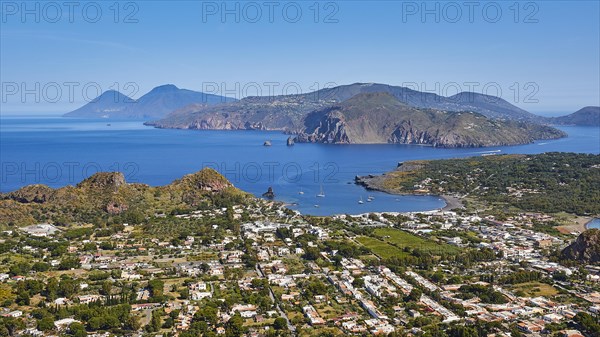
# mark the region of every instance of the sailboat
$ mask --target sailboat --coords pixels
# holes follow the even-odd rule
[[[359,204],[363,204],[364,202],[362,198],[362,196],[361,196],[359,201],[358,202]]]
[[[325,197],[325,193],[324,193],[322,185],[321,185],[320,189],[320,193],[316,195],[318,196],[316,197]]]
[[[298,193],[298,194],[303,195],[304,193],[301,187],[300,190]]]
[[[370,202],[374,200],[374,196],[368,196],[367,201],[368,202]]]

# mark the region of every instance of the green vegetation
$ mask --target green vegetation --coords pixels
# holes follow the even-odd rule
[[[558,293],[557,289],[550,285],[545,283],[539,282],[527,282],[525,283],[515,284],[512,288],[513,292],[518,295],[522,295],[531,297],[544,296],[549,297],[557,295]]]
[[[554,128],[533,123],[510,121],[489,118],[481,114],[470,112],[452,112],[432,109],[415,108],[399,100],[390,93],[383,92],[359,93],[336,105],[312,112],[305,117],[303,129],[296,139],[299,142],[348,143],[380,143],[425,144],[437,147],[473,147],[511,145],[529,143],[536,139],[552,139],[564,137],[566,134]]]
[[[374,238],[362,236],[362,237],[357,238],[358,243],[359,242],[369,249],[375,254],[382,258],[389,258],[403,256],[408,255],[398,248],[383,241]]]
[[[535,155],[508,155],[425,161],[414,161],[405,163],[396,170],[379,177],[362,179],[363,183],[371,187],[394,193],[414,193],[418,191],[439,194],[454,194],[469,195],[491,204],[502,204],[512,206],[522,210],[549,213],[566,212],[581,215],[600,214],[600,155],[565,153],[546,153]]]
[[[416,249],[428,253],[435,255],[448,254],[453,254],[459,252],[459,248],[443,243],[439,243],[426,239],[420,237],[401,230],[390,228],[379,228],[374,231],[374,233],[377,237],[383,239],[383,241],[390,243],[395,246],[402,249],[408,248],[412,250]]]
[[[542,274],[536,271],[518,271],[505,276],[500,279],[500,283],[507,284],[513,284],[522,283],[541,280]]]
[[[503,304],[508,302],[507,298],[501,293],[493,290],[492,286],[487,286],[476,284],[470,285],[464,285],[459,288],[460,293],[459,298],[466,299],[470,299],[474,297],[479,297],[483,303],[499,304]]]
[[[50,222],[59,226],[66,226],[74,223],[85,224],[91,223],[97,226],[126,223],[131,224],[141,224],[148,217],[158,214],[174,215],[197,210],[218,208],[247,203],[250,195],[236,188],[224,177],[214,170],[206,168],[196,173],[188,175],[165,186],[156,187],[140,184],[127,184],[122,173],[97,173],[81,182],[77,185],[54,189],[41,185],[30,185],[13,192],[0,195],[0,228],[17,225],[21,226],[44,222]],[[79,238],[90,234],[91,229],[82,228],[70,231],[66,235],[72,238]],[[109,230],[101,235],[111,234]]]
[[[590,314],[584,312],[580,312],[575,316],[574,320],[581,325],[582,328],[593,336],[597,336],[600,335],[600,325],[598,316],[595,317]]]

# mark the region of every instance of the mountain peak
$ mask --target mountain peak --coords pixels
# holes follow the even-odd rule
[[[98,172],[87,178],[78,184],[77,187],[96,188],[110,188],[116,190],[121,186],[126,184],[124,175],[120,172]]]
[[[99,96],[95,98],[92,102],[99,102],[97,101],[105,102],[109,102],[111,101],[115,103],[126,102],[131,102],[134,100],[129,97],[116,90],[111,89],[104,92]]]
[[[167,84],[159,86],[158,86],[154,88],[149,92],[151,93],[161,93],[178,91],[179,89],[178,87],[172,84]]]
[[[217,192],[229,187],[234,186],[225,177],[215,170],[211,168],[206,167],[201,170],[195,173],[186,175],[182,178],[176,181],[175,181],[173,185],[186,185],[193,188],[208,191]]]
[[[550,122],[554,124],[571,125],[594,126],[600,126],[600,107],[596,106],[587,106],[575,112],[568,115],[559,117],[551,118]]]

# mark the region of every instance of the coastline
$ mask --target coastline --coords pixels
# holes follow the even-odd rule
[[[441,198],[446,202],[446,206],[445,206],[440,210],[443,211],[450,211],[453,209],[460,208],[464,208],[464,204],[460,198],[448,195],[440,195]]]
[[[427,195],[432,196],[436,196],[444,200],[446,205],[438,210],[443,211],[449,211],[453,209],[460,208],[464,208],[464,204],[460,198],[446,194],[418,193],[408,193],[385,188],[381,186],[382,185],[377,183],[383,179],[384,179],[385,174],[379,175],[356,176],[354,180],[355,184],[361,186],[367,190],[372,190],[382,192],[393,195],[408,196],[422,196]]]
[[[581,233],[589,229],[587,224],[595,220],[594,219],[593,217],[577,216],[577,217],[573,219],[574,224],[558,226],[557,228],[560,232],[564,234],[577,233]]]
[[[584,224],[584,230],[592,229],[593,228],[597,228],[595,227],[590,227],[590,224],[595,221],[600,221],[600,218],[598,218],[592,217],[591,219]]]

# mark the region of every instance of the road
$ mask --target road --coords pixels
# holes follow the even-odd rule
[[[271,287],[269,286],[269,296],[272,302],[276,304],[276,308],[280,315],[282,317],[285,319],[288,327],[288,329],[292,334],[294,337],[296,334],[296,330],[294,325],[292,325],[288,318],[286,314],[281,308],[278,302],[275,301],[275,297]],[[262,270],[257,263],[255,266],[255,269],[258,275],[259,275],[263,278],[266,278]]]

